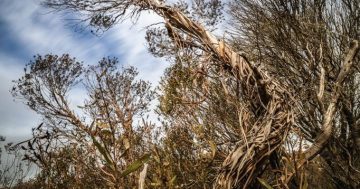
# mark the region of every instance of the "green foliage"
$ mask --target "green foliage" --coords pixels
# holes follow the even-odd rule
[[[267,183],[264,179],[258,178],[257,179],[261,184],[263,186],[267,189],[274,189],[272,186]]]
[[[105,159],[110,168],[114,171],[115,170],[115,166],[113,161],[110,159],[109,154],[105,148],[96,140],[94,136],[90,136],[92,137],[92,140],[94,144],[99,151]]]
[[[141,157],[134,162],[133,162],[121,173],[121,177],[124,177],[128,175],[133,172],[137,171],[139,168],[143,166],[143,164],[149,161],[151,156],[150,154],[145,154],[145,155]]]

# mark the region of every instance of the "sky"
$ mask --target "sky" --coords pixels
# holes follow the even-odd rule
[[[117,57],[121,64],[135,66],[139,71],[139,78],[149,81],[155,85],[159,82],[161,76],[164,70],[168,65],[163,59],[155,58],[149,54],[146,47],[145,34],[145,27],[153,23],[156,23],[162,20],[158,16],[148,13],[141,16],[136,26],[130,21],[120,23],[100,36],[92,35],[89,30],[82,31],[78,31],[73,27],[73,23],[68,20],[68,16],[58,12],[55,13],[44,7],[40,6],[40,0],[0,0],[0,135],[5,136],[8,142],[13,141],[15,142],[24,139],[29,138],[31,133],[31,128],[36,127],[41,121],[40,116],[33,112],[20,101],[13,98],[9,91],[13,85],[12,81],[22,77],[24,66],[37,54],[44,55],[49,53],[59,55],[67,53],[86,64],[94,64],[103,57]],[[81,103],[83,99],[81,92],[73,91],[74,97],[73,103]]]

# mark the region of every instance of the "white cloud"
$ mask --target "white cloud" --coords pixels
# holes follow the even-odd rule
[[[146,31],[146,27],[154,23],[158,23],[162,21],[160,17],[154,14],[146,13],[142,14],[135,25],[129,20],[127,20],[123,23],[118,24],[116,27],[111,29],[107,37],[116,41],[118,45],[114,50],[123,54],[121,63],[125,65],[130,65],[136,67],[140,71],[139,75],[142,79],[150,81],[154,84],[158,83],[162,74],[164,70],[168,65],[163,59],[156,58],[149,54],[146,47],[146,43],[145,37]]]
[[[89,60],[103,56],[106,50],[106,44],[100,43],[100,39],[97,39],[94,35],[90,41],[80,39],[81,34],[77,34],[72,31],[71,28],[65,26],[65,24],[60,14],[55,14],[47,13],[48,11],[33,1],[20,1],[16,0],[14,1],[4,0],[5,7],[0,14],[14,38],[16,38],[22,45],[23,49],[16,49],[23,52],[25,50],[31,53],[47,54],[45,53],[55,53],[59,54],[64,53],[69,53],[82,59]]]

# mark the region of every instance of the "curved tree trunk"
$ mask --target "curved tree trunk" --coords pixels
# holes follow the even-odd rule
[[[172,32],[176,32],[172,28],[177,29],[191,36],[202,45],[204,51],[212,55],[213,59],[217,61],[220,65],[230,67],[229,71],[235,75],[239,80],[245,84],[243,90],[245,90],[251,100],[252,105],[258,110],[256,123],[249,127],[253,129],[247,135],[247,142],[243,141],[239,141],[238,147],[226,158],[220,171],[214,186],[216,188],[247,188],[256,178],[271,154],[281,145],[294,121],[295,116],[293,110],[296,104],[292,100],[290,92],[273,78],[264,71],[259,69],[254,66],[244,57],[236,52],[228,45],[223,41],[218,39],[202,26],[192,21],[180,12],[160,4],[155,1],[148,1],[150,7],[167,21],[168,27]],[[182,41],[180,37],[175,40]],[[172,37],[180,35],[172,35]]]
[[[323,117],[322,131],[316,138],[313,144],[308,150],[304,152],[304,157],[297,166],[298,169],[302,167],[305,163],[311,160],[319,154],[326,146],[329,140],[333,134],[333,122],[335,114],[337,110],[337,106],[341,92],[342,86],[345,80],[351,69],[353,62],[353,60],[359,49],[359,45],[357,40],[353,40],[350,46],[347,54],[344,59],[343,65],[337,78],[333,86],[333,90],[331,94],[331,99],[326,111]],[[293,178],[294,172],[288,178],[288,182]],[[319,85],[324,86],[324,82]],[[322,100],[322,97],[319,98]],[[322,88],[324,87],[319,87]]]
[[[338,100],[341,93],[342,85],[346,77],[350,71],[352,66],[354,57],[358,51],[359,47],[358,41],[354,40],[351,44],[348,52],[344,60],[343,66],[341,70],[333,87],[333,91],[331,95],[331,100],[329,104],[326,112],[323,119],[322,132],[316,137],[315,141],[311,147],[305,152],[305,157],[300,163],[300,167],[307,161],[313,159],[316,155],[320,153],[325,146],[329,139],[332,135],[333,130],[333,126],[332,122],[333,122],[334,115],[336,111]]]

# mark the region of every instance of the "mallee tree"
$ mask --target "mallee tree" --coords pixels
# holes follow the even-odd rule
[[[191,6],[183,0],[172,4],[158,0],[44,0],[43,5],[56,10],[73,12],[79,15],[80,20],[92,26],[95,32],[103,32],[124,19],[137,18],[143,11],[150,11],[163,18],[163,26],[149,28],[146,36],[150,52],[156,56],[166,57],[172,64],[166,71],[159,88],[159,106],[157,110],[163,122],[160,132],[149,125],[137,128],[132,125],[133,117],[145,110],[152,93],[144,82],[131,85],[135,71],[129,69],[122,74],[116,73],[113,60],[103,59],[98,65],[87,70],[85,75],[90,98],[82,109],[88,113],[90,120],[79,119],[69,107],[64,94],[82,72],[81,64],[66,56],[58,57],[51,55],[37,58],[30,70],[17,84],[16,93],[25,98],[29,106],[44,116],[54,130],[48,137],[71,135],[71,139],[84,145],[93,144],[78,149],[97,156],[88,165],[96,167],[107,187],[122,188],[139,185],[151,188],[303,188],[358,188],[360,184],[360,162],[358,158],[360,141],[359,104],[359,68],[360,2],[347,0],[281,0],[241,0],[222,2],[218,0],[192,1]],[[227,11],[231,30],[226,36],[217,37],[211,33],[223,18],[222,11]],[[35,82],[30,89],[26,87],[30,80]],[[74,173],[74,177],[80,177],[68,168],[64,173]],[[140,177],[140,168],[149,159],[142,172]],[[67,130],[63,123],[70,124],[72,128]],[[315,178],[323,180],[320,187]],[[193,164],[197,169],[192,169],[188,164]],[[157,141],[155,135],[162,136]],[[48,90],[44,96],[42,90]],[[130,172],[121,172],[130,168]],[[55,134],[60,129],[61,134]]]

